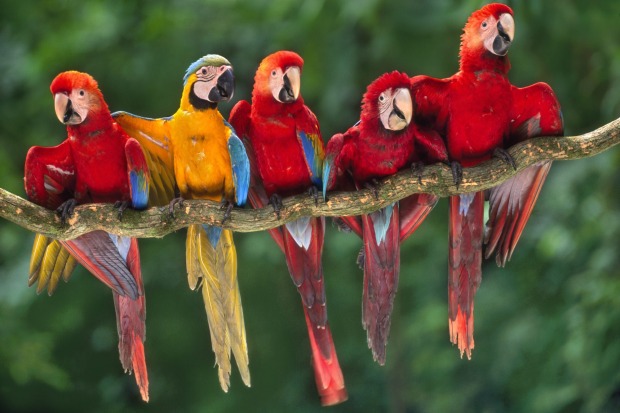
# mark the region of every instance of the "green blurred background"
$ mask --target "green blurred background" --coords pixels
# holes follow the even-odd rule
[[[419,231],[403,245],[400,287],[397,295],[386,367],[373,363],[361,325],[361,273],[355,263],[361,240],[331,228],[327,231],[324,259],[330,319],[350,398],[331,412],[603,412],[620,410],[620,152],[617,148],[591,159],[555,163],[512,262],[500,271],[492,261],[484,264],[484,279],[476,300],[476,347],[471,361],[463,360],[449,341],[447,321],[447,205],[443,199]],[[445,78],[457,70],[460,31],[468,15],[484,2],[444,0],[276,1],[134,0],[122,2],[0,1],[0,186],[23,196],[23,161],[30,145],[57,145],[67,134],[54,115],[49,83],[58,72],[73,69],[89,72],[98,80],[110,108],[153,117],[170,115],[178,108],[184,72],[190,63],[207,52],[227,56],[236,69],[237,89],[233,102],[220,106],[226,117],[237,99],[248,99],[258,61],[278,49],[293,49],[306,58],[301,93],[319,118],[325,139],[355,123],[365,86],[382,73],[395,69]],[[244,388],[235,370],[228,395],[219,390],[202,299],[186,287],[184,253],[185,231],[140,242],[148,301],[147,346],[151,396],[149,405],[140,401],[133,377],[123,374],[118,357],[112,294],[82,268],[50,298],[26,286],[28,263],[33,234],[3,219],[0,223],[0,412],[212,411],[319,412],[301,307],[281,254],[265,233],[236,234],[240,279],[251,360],[252,388]],[[512,83],[521,86],[544,80],[553,87],[562,105],[568,135],[585,133],[616,118],[620,110],[620,1],[553,1],[509,1],[516,14],[516,40],[510,52]]]

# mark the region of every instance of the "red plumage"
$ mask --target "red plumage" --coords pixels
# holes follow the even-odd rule
[[[129,138],[113,119],[95,80],[85,73],[71,71],[62,73],[55,78],[50,88],[55,100],[57,115],[62,122],[67,124],[68,139],[54,148],[34,147],[29,150],[25,165],[25,188],[29,199],[40,205],[53,209],[69,199],[75,199],[77,204],[127,202],[132,202],[132,192],[129,174],[132,170],[141,172],[143,177],[148,174],[141,150],[137,142]],[[102,231],[95,231],[62,244],[75,258],[98,278],[113,289],[119,339],[119,349],[121,361],[126,371],[135,371],[137,382],[144,400],[148,402],[148,383],[143,344],[145,337],[145,306],[137,240],[109,234]]]
[[[558,102],[548,84],[539,83],[522,89],[512,86],[507,77],[510,64],[506,54],[514,36],[514,22],[512,10],[504,4],[489,4],[471,15],[465,26],[461,41],[459,72],[447,79],[438,79],[422,76],[411,78],[416,121],[422,125],[434,129],[445,138],[450,161],[456,161],[466,167],[476,165],[491,158],[495,153],[525,139],[541,135],[559,135],[563,133],[562,118]],[[452,197],[450,205],[450,252],[449,269],[450,301],[449,322],[452,342],[458,344],[460,351],[470,357],[473,346],[473,298],[481,279],[482,241],[487,242],[486,257],[497,251],[497,263],[503,265],[510,258],[531,211],[549,168],[550,163],[542,163],[531,167],[490,191],[490,214],[487,228],[483,232],[483,213],[484,203],[480,195],[468,194]]]
[[[327,189],[347,189],[349,176],[358,189],[373,180],[391,175],[419,160],[422,154],[427,161],[445,161],[447,156],[443,142],[437,133],[420,129],[414,123],[404,122],[411,108],[410,79],[406,74],[394,71],[383,75],[369,85],[362,101],[361,122],[343,134],[337,134],[328,142],[326,159],[329,164],[330,176],[323,178],[328,182]],[[355,217],[342,217],[346,224],[363,239],[364,278],[363,295],[363,326],[367,331],[368,345],[372,350],[374,359],[384,365],[394,298],[397,290],[400,265],[400,243],[414,232],[435,205],[437,197],[427,194],[416,194],[385,209],[362,217],[361,226]],[[402,127],[396,130],[390,128],[390,119]]]
[[[231,112],[230,122],[246,143],[252,167],[252,184],[250,188],[249,198],[252,205],[258,208],[265,206],[270,198],[277,201],[277,197],[301,193],[320,183],[320,176],[324,154],[324,146],[316,117],[305,104],[299,90],[303,59],[294,52],[281,51],[264,58],[256,72],[251,105],[245,101],[238,102]],[[270,233],[284,253],[291,277],[301,296],[310,340],[316,382],[322,405],[339,404],[348,398],[327,318],[325,290],[321,260],[323,247],[325,218],[303,218],[285,226],[271,230]]]

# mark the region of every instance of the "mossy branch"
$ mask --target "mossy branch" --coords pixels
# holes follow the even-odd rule
[[[378,189],[378,198],[374,197],[370,190],[328,193],[328,202],[319,201],[317,206],[308,194],[285,198],[279,220],[270,206],[262,209],[234,209],[229,220],[222,227],[241,232],[250,232],[270,229],[304,216],[342,216],[369,213],[415,193],[432,193],[443,197],[460,193],[484,190],[500,184],[532,164],[546,160],[574,160],[592,156],[609,149],[620,142],[620,118],[591,132],[579,136],[563,137],[541,137],[516,145],[507,151],[516,159],[517,171],[499,159],[493,159],[476,167],[464,169],[462,183],[458,189],[454,186],[450,168],[441,164],[425,167],[420,181],[407,169],[382,181]],[[174,218],[170,217],[167,208],[151,208],[142,212],[127,210],[120,222],[116,211],[110,204],[90,204],[77,207],[69,222],[64,225],[54,211],[47,210],[5,190],[0,188],[0,216],[29,230],[63,240],[70,239],[94,230],[102,230],[121,235],[145,238],[160,237],[192,224],[204,223],[221,226],[224,213],[219,204],[211,201],[186,201],[183,207],[177,207]]]

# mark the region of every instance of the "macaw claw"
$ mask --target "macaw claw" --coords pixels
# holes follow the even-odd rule
[[[177,204],[181,207],[183,207],[185,199],[183,197],[179,196],[179,197],[172,199],[169,204],[169,214],[171,218],[175,218],[174,211],[174,209]]]
[[[310,196],[312,196],[315,202],[315,206],[318,206],[318,202],[319,196],[318,197],[319,192],[318,188],[316,186],[312,185],[307,191]]]
[[[352,232],[352,230],[349,226],[345,221],[338,217],[334,217],[332,220],[332,224],[340,231],[348,233]]]
[[[422,185],[422,177],[425,167],[424,163],[420,162],[413,162],[411,165],[411,173],[415,175],[418,179],[418,183]]]
[[[75,198],[71,198],[64,202],[56,209],[56,213],[60,216],[61,221],[66,224],[67,219],[71,217],[73,215],[76,204],[76,202]]]
[[[280,213],[283,206],[282,202],[282,198],[277,194],[273,194],[269,199],[269,203],[268,204],[272,205],[275,213],[276,213],[277,219],[280,219],[281,216]]]
[[[374,197],[377,201],[379,199],[378,190],[379,183],[377,179],[374,178],[369,181],[365,183],[364,182],[364,187],[372,191]]]
[[[233,203],[228,200],[224,199],[221,204],[220,210],[221,209],[225,209],[224,215],[222,221],[223,225],[226,221],[231,219],[231,213],[233,209],[234,205]]]
[[[453,181],[457,189],[458,189],[461,182],[462,182],[463,176],[463,169],[460,163],[456,161],[453,161],[449,163],[449,165],[452,173]]]
[[[493,152],[493,156],[499,158],[503,161],[511,166],[515,170],[517,170],[517,166],[515,161],[514,159],[507,150],[497,147],[499,148],[495,148]]]
[[[128,201],[116,201],[113,208],[118,209],[118,217],[119,221],[122,221],[122,219],[124,211],[130,207],[130,202]]]

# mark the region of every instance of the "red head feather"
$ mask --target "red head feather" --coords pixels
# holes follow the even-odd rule
[[[87,120],[78,125],[68,125],[68,128],[79,130],[86,132],[105,128],[111,126],[114,122],[111,116],[107,105],[95,79],[88,74],[76,71],[68,71],[58,74],[49,87],[53,95],[60,93],[64,93],[68,95],[75,90],[83,90],[88,92],[89,97],[88,106],[89,110]]]
[[[466,23],[461,37],[460,60],[460,66],[461,70],[470,71],[482,70],[487,69],[500,71],[502,73],[507,73],[510,68],[510,64],[507,56],[496,56],[486,50],[482,42],[479,32],[480,26],[484,20],[491,16],[498,20],[502,14],[507,13],[513,15],[512,9],[508,5],[497,3],[491,3],[472,13]]]
[[[410,78],[406,73],[394,71],[389,73],[385,73],[370,84],[367,88],[362,100],[362,108],[360,116],[361,123],[360,124],[361,131],[363,136],[375,136],[379,133],[387,135],[396,133],[391,131],[386,131],[381,124],[379,110],[377,102],[380,94],[389,89],[406,88],[410,88]],[[398,133],[406,132],[410,127],[406,127],[403,131]]]
[[[252,95],[253,108],[257,110],[264,115],[270,115],[280,112],[295,111],[299,109],[304,103],[301,93],[296,101],[292,103],[283,104],[275,100],[272,95],[269,86],[269,78],[271,73],[274,69],[279,68],[283,71],[292,66],[296,66],[303,70],[304,61],[297,53],[289,51],[278,51],[264,58],[261,62],[257,70],[254,80],[254,85]]]

